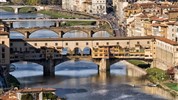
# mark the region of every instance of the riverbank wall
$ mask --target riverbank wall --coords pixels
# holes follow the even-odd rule
[[[132,76],[137,77],[145,76],[147,73],[144,69],[140,68],[139,67],[134,65],[130,63],[125,60],[124,60],[120,62],[126,65],[128,69],[127,72],[128,76]]]

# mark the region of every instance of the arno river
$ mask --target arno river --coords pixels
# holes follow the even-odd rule
[[[145,80],[131,76],[127,76],[127,70],[126,66],[122,63],[118,62],[111,66],[111,70],[109,74],[102,73],[98,74],[97,68],[96,64],[91,62],[81,61],[76,62],[72,61],[68,61],[56,66],[55,69],[56,78],[43,78],[43,67],[39,65],[33,63],[21,62],[13,63],[16,67],[15,71],[10,73],[13,75],[19,80],[23,87],[48,87],[57,89],[56,93],[58,96],[65,97],[69,100],[165,100],[170,99],[170,94],[156,87],[150,87],[146,86]],[[35,18],[37,17],[42,18],[47,16],[40,14],[15,14],[7,12],[0,10],[0,19],[7,18]],[[25,22],[23,23],[15,23],[14,27],[25,27],[46,26],[50,26],[54,24],[53,22],[49,23],[50,22],[36,22],[38,23],[30,22]],[[55,35],[52,31],[44,30],[39,30],[30,37],[39,37],[43,36],[47,38],[55,37]],[[11,32],[10,37],[13,38],[23,38],[23,36],[16,32]],[[102,36],[108,36],[107,34]],[[71,37],[69,35],[65,37]],[[134,83],[135,87],[132,86]]]

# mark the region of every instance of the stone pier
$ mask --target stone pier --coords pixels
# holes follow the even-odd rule
[[[110,63],[109,59],[103,58],[102,58],[99,63],[99,71],[101,72],[105,72],[110,71]]]
[[[55,63],[54,65],[55,61],[54,63],[53,59],[49,59],[45,61],[43,67],[43,76],[46,77],[46,76],[53,77],[55,76]]]

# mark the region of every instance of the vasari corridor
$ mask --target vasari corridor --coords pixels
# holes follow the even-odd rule
[[[178,100],[178,0],[90,0],[0,0],[0,100]]]

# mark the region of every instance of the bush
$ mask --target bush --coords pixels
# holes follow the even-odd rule
[[[49,99],[52,100],[57,100],[58,97],[54,94],[52,93],[43,93],[43,100]]]
[[[22,95],[21,100],[33,100],[33,98],[32,94],[25,94],[27,95]]]
[[[147,78],[151,81],[155,83],[165,81],[168,79],[168,76],[166,72],[160,69],[156,68],[150,68],[146,70],[147,72]]]

